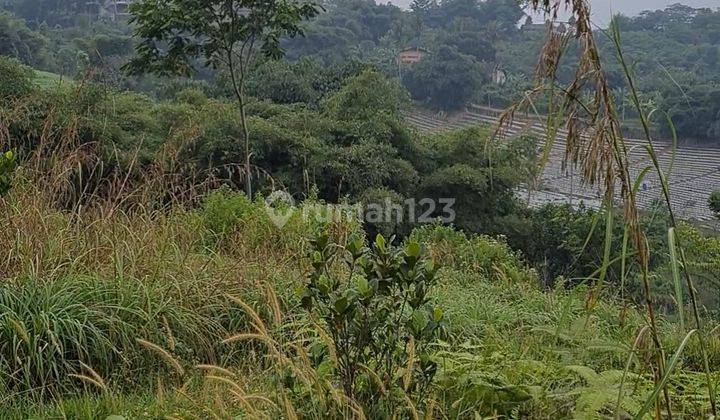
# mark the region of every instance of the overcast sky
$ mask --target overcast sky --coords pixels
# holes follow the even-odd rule
[[[608,23],[612,14],[619,13],[630,16],[636,15],[645,10],[652,10],[663,9],[670,4],[680,3],[697,8],[702,7],[707,7],[715,9],[720,7],[720,0],[590,0],[593,19],[598,25],[604,25]]]
[[[600,25],[608,24],[610,16],[614,13],[622,13],[629,16],[633,16],[644,10],[651,10],[662,9],[671,4],[680,3],[695,7],[709,7],[715,9],[720,7],[720,0],[590,0],[595,22]],[[407,7],[412,0],[390,0],[390,2],[401,7]],[[385,2],[381,0],[378,2]]]

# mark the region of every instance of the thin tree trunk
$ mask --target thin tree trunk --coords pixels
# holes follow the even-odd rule
[[[251,168],[251,159],[249,137],[249,131],[247,126],[244,96],[241,91],[239,96],[240,106],[240,116],[244,139],[245,159],[245,183],[246,193],[249,199],[252,199],[252,191]]]
[[[252,186],[251,173],[249,135],[247,124],[244,93],[243,91],[244,73],[242,60],[239,65],[240,79],[239,81],[236,76],[232,54],[232,50],[228,50],[228,65],[234,92],[240,108],[240,119],[243,137],[245,156],[244,169],[245,167],[245,186],[246,194],[250,200],[252,197]]]

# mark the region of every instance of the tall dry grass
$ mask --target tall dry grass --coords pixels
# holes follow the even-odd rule
[[[62,103],[37,111],[35,102],[21,98],[0,110],[0,145],[17,150],[22,163],[15,173],[12,191],[0,200],[0,362],[0,403],[61,398],[83,388],[92,392],[150,387],[157,377],[178,385],[187,380],[194,364],[211,365],[263,363],[254,346],[230,346],[222,341],[234,332],[252,326],[252,320],[227,296],[239,296],[253,304],[264,300],[267,283],[283,289],[283,297],[293,291],[282,287],[302,277],[303,264],[298,258],[304,238],[321,227],[296,215],[282,230],[271,222],[261,201],[253,202],[224,190],[212,197],[208,192],[232,180],[233,169],[225,167],[202,173],[189,172],[169,149],[163,148],[151,163],[140,163],[139,148],[122,157],[109,155],[82,129],[86,114]],[[332,233],[343,237],[359,226],[348,222],[329,226]],[[218,220],[232,225],[227,231],[217,228]],[[86,94],[77,86],[76,99]]]
[[[595,36],[596,32],[591,19],[589,2],[585,0],[531,0],[530,6],[556,20],[560,8],[565,7],[575,17],[575,24],[568,33],[558,33],[552,25],[548,25],[548,35],[539,57],[536,75],[537,87],[503,114],[497,130],[499,135],[511,123],[516,112],[522,109],[534,109],[533,101],[540,95],[547,95],[550,106],[545,123],[547,132],[546,149],[550,149],[558,136],[558,129],[564,125],[567,130],[565,164],[579,168],[583,182],[592,185],[602,185],[605,192],[604,207],[613,208],[618,200],[625,217],[625,242],[629,247],[623,249],[623,267],[630,258],[639,268],[649,330],[654,346],[654,358],[648,366],[653,373],[656,388],[636,417],[641,417],[651,406],[655,406],[655,418],[673,418],[670,393],[667,381],[688,340],[695,334],[701,352],[711,413],[716,416],[715,389],[707,356],[706,339],[694,285],[688,270],[681,237],[676,234],[677,222],[670,201],[670,191],[655,151],[649,123],[651,115],[657,111],[644,109],[640,103],[632,72],[627,63],[623,53],[620,31],[614,23],[605,33],[615,47],[615,57],[602,57]],[[678,302],[682,302],[679,283],[680,272],[689,294],[695,329],[688,332],[672,358],[668,359],[660,337],[649,268],[650,253],[659,251],[648,249],[646,236],[640,224],[636,196],[643,177],[648,171],[655,171],[661,181],[664,199],[670,219],[671,252],[674,270]],[[624,72],[628,89],[644,130],[646,143],[645,148],[652,165],[643,169],[637,178],[631,175],[628,151],[623,135],[621,119],[616,107],[615,99],[604,71],[604,62],[611,59],[617,60]],[[579,45],[574,77],[568,84],[562,85],[558,82],[557,71],[571,40]],[[605,269],[609,264],[611,236],[606,238],[605,260],[597,276],[596,286],[588,298],[589,306],[593,306],[603,285]],[[608,210],[606,224],[607,235],[611,235],[612,212]],[[661,392],[664,398],[664,407],[655,399]]]

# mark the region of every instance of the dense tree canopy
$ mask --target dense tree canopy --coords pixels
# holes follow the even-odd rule
[[[437,108],[449,109],[461,107],[476,96],[481,89],[487,86],[496,59],[495,44],[499,39],[514,35],[518,30],[516,23],[524,15],[521,6],[514,0],[492,0],[481,2],[458,0],[413,2],[409,13],[391,5],[380,5],[371,0],[345,0],[331,3],[325,11],[307,27],[306,37],[286,42],[289,57],[316,56],[327,62],[336,62],[355,57],[373,63],[390,75],[418,73],[402,80],[415,98]],[[396,53],[407,47],[416,47],[428,51],[434,64],[417,64],[423,69],[398,68]],[[459,89],[457,83],[469,83],[465,89]],[[421,86],[428,82],[435,86]],[[445,65],[439,61],[448,59]]]
[[[403,80],[408,89],[416,100],[423,101],[434,107],[442,109],[451,109],[463,105],[473,98],[475,93],[487,79],[485,68],[470,56],[459,52],[453,47],[445,46],[406,70]]]
[[[512,0],[414,0],[408,10],[370,0],[337,0],[323,3],[324,11],[303,27],[304,37],[289,39],[274,35],[290,61],[258,61],[248,76],[248,93],[282,103],[304,102],[316,107],[329,90],[338,88],[340,76],[358,75],[363,67],[373,67],[392,77],[398,77],[416,100],[438,109],[460,108],[471,101],[503,107],[526,87],[533,78],[538,50],[546,31],[536,21],[522,24],[524,12],[519,2]],[[634,17],[617,16],[616,21],[621,30],[623,49],[634,72],[644,106],[670,111],[681,138],[717,139],[719,121],[715,98],[720,78],[720,11],[673,5],[663,10],[646,11]],[[135,45],[125,21],[109,22],[92,2],[44,0],[6,0],[1,6],[14,15],[0,15],[0,52],[42,69],[68,75],[87,74],[120,87],[145,90],[162,96],[167,88],[152,78],[130,78],[119,71]],[[600,36],[608,79],[614,88],[623,115],[630,120],[636,118],[628,102],[622,70],[614,61],[613,45]],[[410,46],[426,52],[424,60],[416,64],[398,64],[397,53]],[[229,81],[199,68],[193,79],[220,83],[226,94],[232,93]],[[660,118],[653,128],[668,137],[670,128]],[[568,62],[561,62],[560,76],[573,74]],[[502,72],[505,83],[493,83],[496,68]],[[572,56],[579,45],[570,41],[568,56]],[[359,63],[354,70],[348,63]]]
[[[32,30],[26,25],[24,21],[16,19],[9,14],[0,12],[0,55],[2,55],[14,57],[26,63],[37,66],[42,64],[44,57],[47,40],[40,34]]]

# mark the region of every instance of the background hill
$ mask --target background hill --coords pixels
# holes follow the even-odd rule
[[[542,22],[524,24],[525,11],[513,0],[490,0],[478,3],[466,0],[414,1],[407,10],[366,0],[343,0],[325,4],[325,12],[306,25],[306,36],[284,43],[290,62],[258,63],[255,74],[270,84],[253,92],[257,96],[288,102],[311,102],[318,97],[312,90],[314,70],[311,63],[341,67],[352,61],[366,63],[401,81],[415,99],[437,109],[460,109],[469,102],[504,107],[531,85],[540,44],[545,35]],[[720,67],[720,12],[676,4],[665,9],[645,12],[633,17],[619,17],[623,46],[635,72],[645,107],[666,109],[671,115],[681,139],[715,141],[720,135],[717,101]],[[165,83],[149,78],[139,79],[129,78],[118,71],[134,48],[129,29],[123,19],[112,21],[87,8],[86,2],[60,4],[47,0],[7,0],[3,7],[10,13],[0,17],[0,36],[5,40],[2,53],[42,69],[70,76],[89,73],[117,86],[163,95]],[[629,106],[620,68],[608,63],[609,79],[628,122],[636,118]],[[398,65],[397,54],[407,47],[422,48],[427,56],[419,63]],[[613,57],[612,46],[607,39],[599,38],[604,56]],[[656,129],[668,138],[670,131],[665,122],[658,119]],[[210,81],[210,73],[201,72],[193,78],[198,81]],[[571,40],[569,58],[577,46]],[[502,83],[497,83],[500,71]]]

